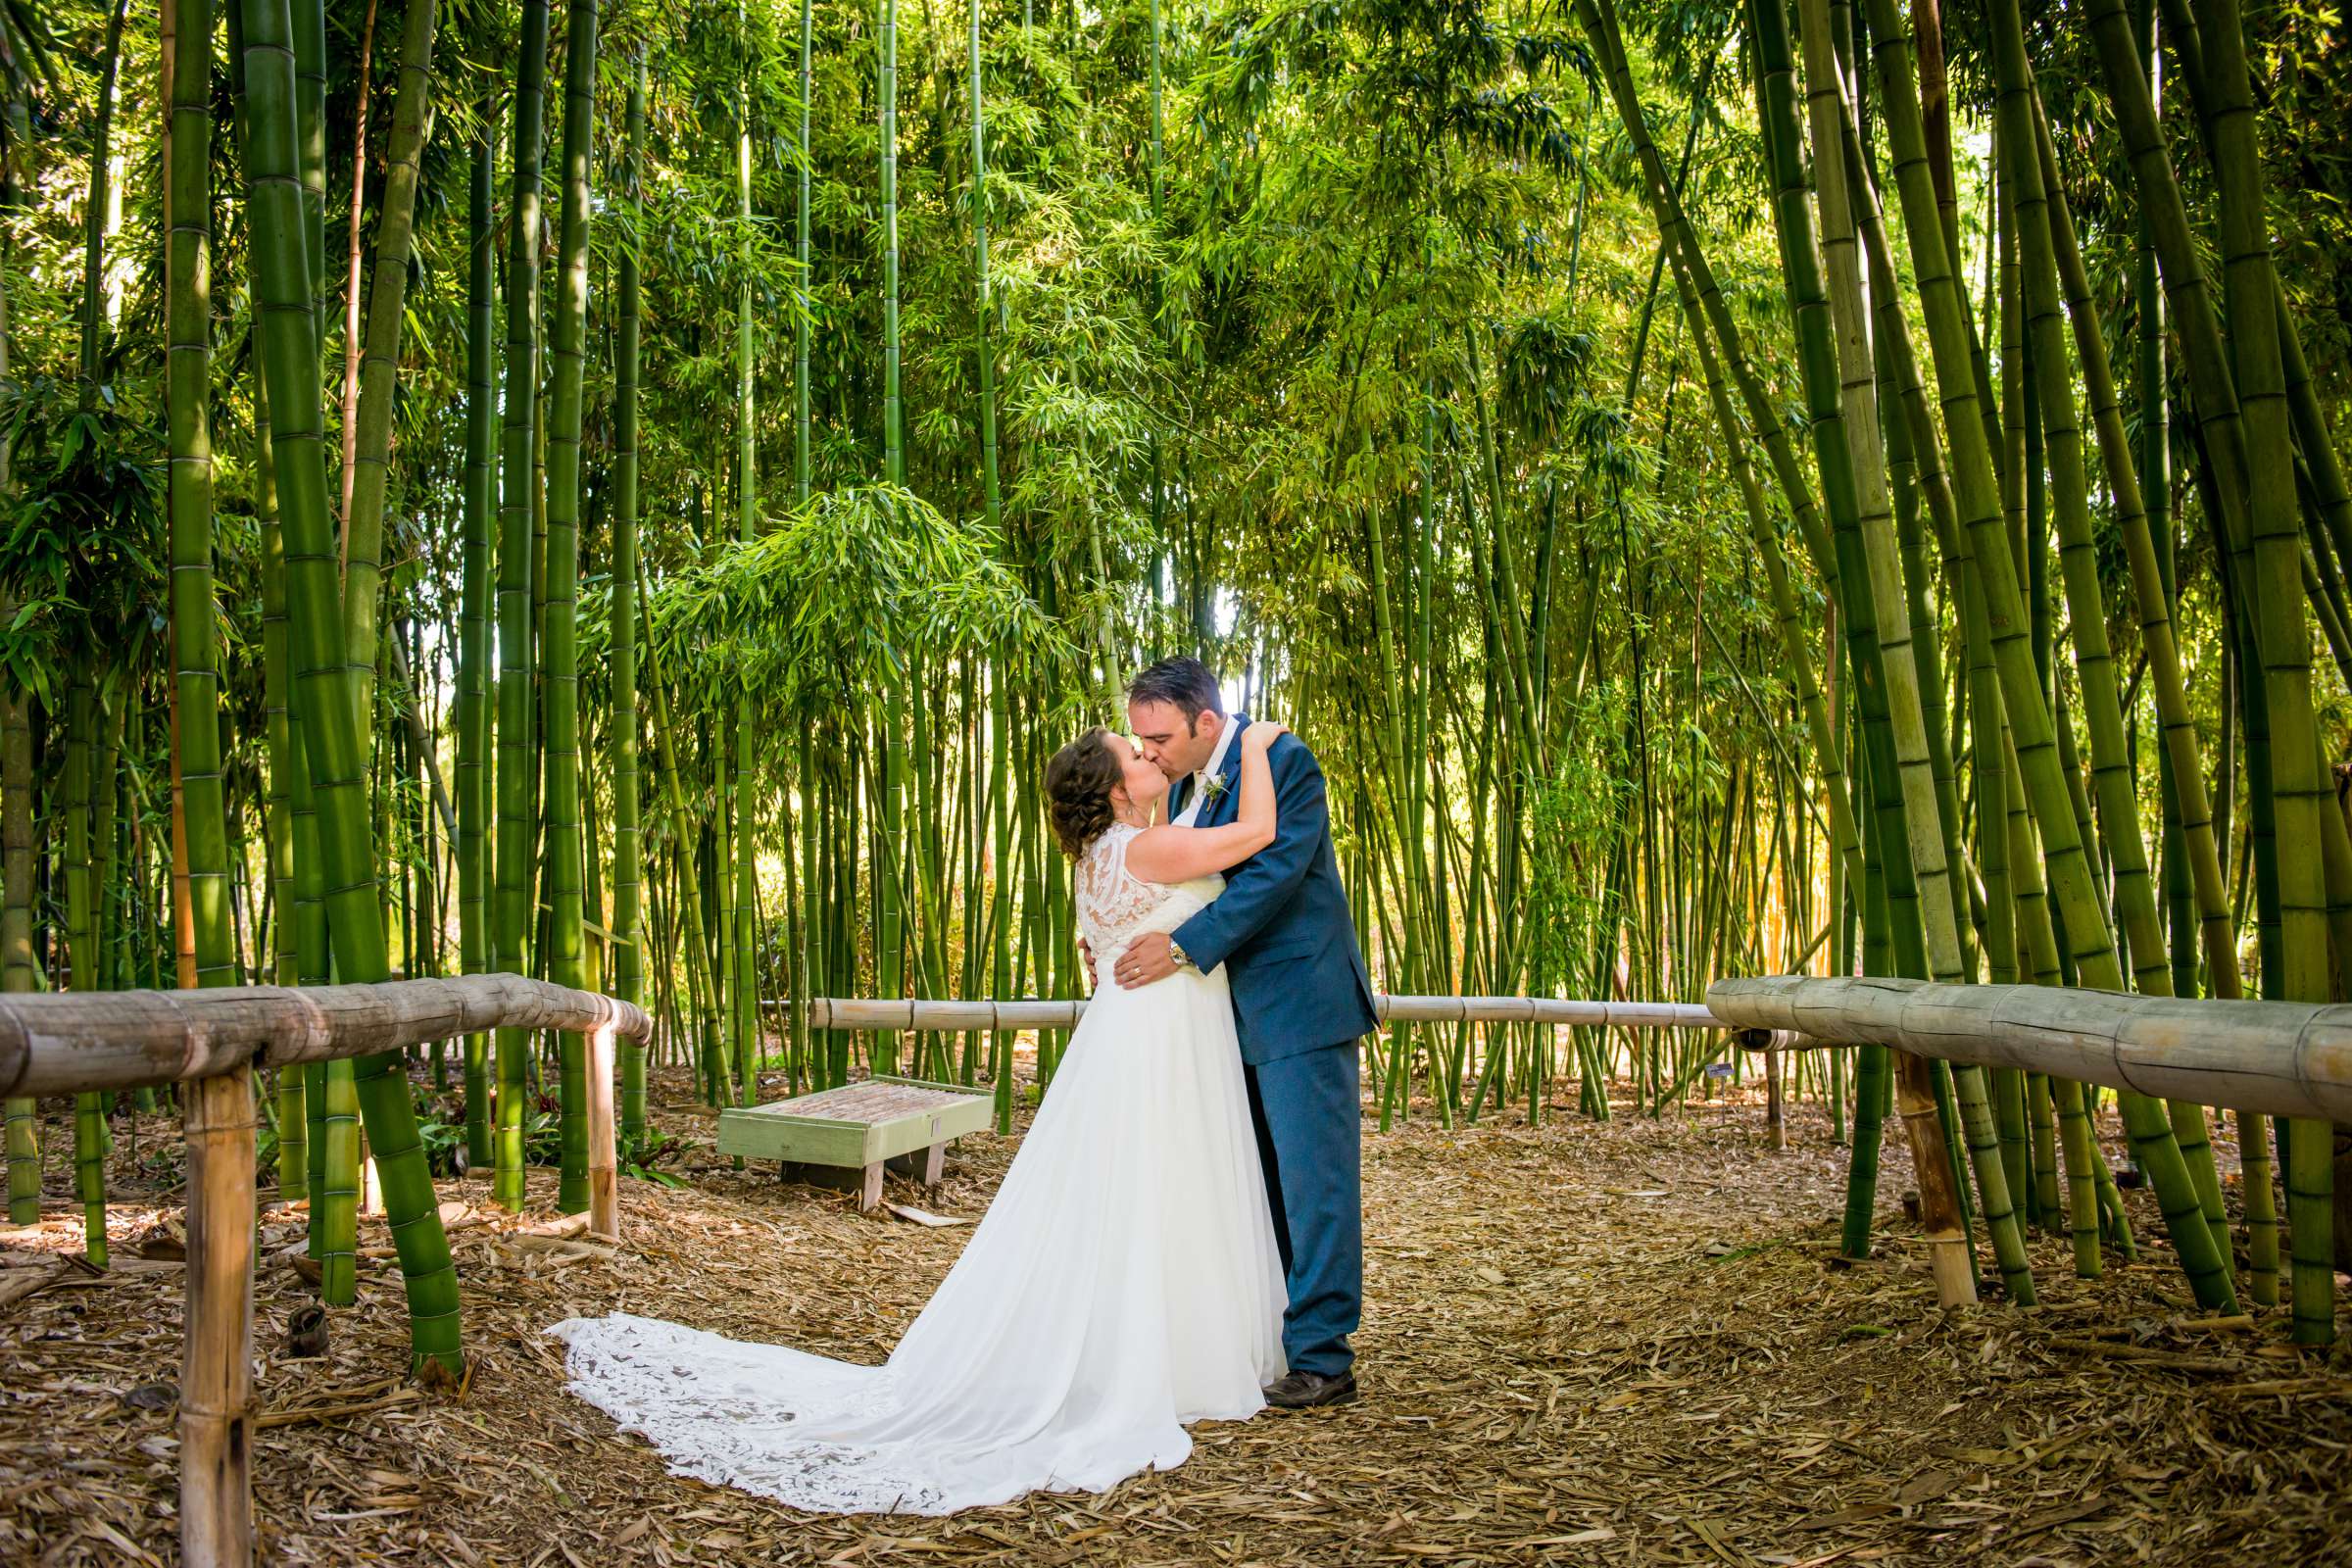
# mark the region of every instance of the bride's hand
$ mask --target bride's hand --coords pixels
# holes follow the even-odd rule
[[[1287,726],[1277,721],[1259,720],[1251,723],[1244,730],[1241,743],[1247,755],[1252,753],[1264,755],[1280,737],[1290,733]]]

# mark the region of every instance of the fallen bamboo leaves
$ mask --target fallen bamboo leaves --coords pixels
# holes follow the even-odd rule
[[[1830,1563],[2343,1558],[2352,1536],[2337,1499],[2352,1486],[2352,1348],[2316,1360],[2278,1346],[2273,1314],[2215,1319],[2163,1306],[2167,1271],[2115,1268],[2100,1282],[2068,1278],[2064,1237],[2034,1237],[2046,1306],[1938,1313],[1905,1251],[1902,1152],[1889,1150],[1880,1256],[1841,1270],[1827,1266],[1843,1162],[1808,1106],[1791,1107],[1788,1154],[1755,1160],[1762,1107],[1736,1101],[1676,1119],[1409,1129],[1366,1142],[1368,1314],[1358,1345],[1367,1399],[1350,1409],[1197,1428],[1192,1461],[1096,1496],[1046,1495],[947,1520],[805,1518],[737,1492],[669,1476],[652,1451],[568,1396],[546,1325],[572,1312],[637,1311],[871,1363],[883,1357],[971,1234],[864,1216],[754,1169],[706,1171],[694,1190],[633,1189],[629,1247],[586,1239],[577,1220],[519,1220],[489,1205],[484,1182],[444,1183],[445,1217],[466,1293],[469,1382],[461,1394],[411,1387],[397,1275],[368,1271],[320,1360],[277,1359],[287,1318],[314,1294],[282,1266],[257,1278],[257,1477],[266,1560],[499,1568],[737,1568],[744,1564],[1263,1565],[1637,1563],[1827,1568]],[[43,1554],[62,1568],[173,1560],[172,1415],[122,1406],[118,1391],[177,1377],[178,1266],[126,1258],[106,1289],[40,1288],[0,1317],[11,1368],[0,1415],[0,1561]],[[0,1292],[25,1277],[79,1281],[77,1217],[64,1212],[0,1246]],[[1010,1150],[992,1138],[958,1150],[937,1207],[982,1213]],[[123,1237],[168,1232],[178,1211],[123,1201]],[[554,1173],[532,1171],[530,1214],[550,1214]],[[264,1224],[272,1250],[299,1237],[274,1209]],[[369,1219],[363,1252],[388,1241]]]

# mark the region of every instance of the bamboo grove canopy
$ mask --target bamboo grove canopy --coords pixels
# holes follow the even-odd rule
[[[1838,0],[867,5],[251,0],[0,5],[0,989],[75,992],[506,973],[612,994],[658,1024],[620,1054],[622,1138],[648,1170],[647,1066],[679,1064],[712,1105],[893,1072],[993,1087],[1000,1122],[1055,1069],[1061,1027],[850,1032],[778,999],[1075,998],[1084,965],[1040,786],[1045,762],[1152,657],[1189,651],[1318,748],[1350,902],[1381,989],[1406,996],[1701,1002],[1714,980],[1778,972],[2321,1005],[2343,997],[2352,950],[2352,843],[2342,803],[2352,631],[2342,23],[2292,0]],[[1863,1042],[1789,1067],[1851,1148],[1843,1248],[1867,1253],[1887,1113],[1912,1147],[1939,1289],[2034,1299],[2027,1232],[2064,1233],[2082,1274],[2133,1248],[2111,1160],[2127,1152],[2204,1307],[2289,1304],[2301,1342],[2332,1337],[2337,1144],[2329,1123],[2229,1106],[2241,1182],[2226,1187],[2210,1105]],[[587,1202],[586,1051],[580,1036],[517,1026],[273,1071],[262,1090],[278,1194],[306,1200],[325,1303],[354,1298],[360,1175],[372,1150],[423,1360],[460,1366],[463,1317],[432,1181],[464,1160],[519,1208],[529,1163],[557,1165],[564,1208]],[[1704,1083],[1726,1046],[1704,1031],[1403,1011],[1366,1049],[1376,1121],[1635,1108],[1655,1115]],[[105,1264],[110,1090],[6,1106],[11,1216],[37,1215],[51,1152]]]

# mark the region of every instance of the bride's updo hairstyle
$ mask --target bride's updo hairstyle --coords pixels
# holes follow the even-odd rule
[[[1094,727],[1056,752],[1048,764],[1045,780],[1052,825],[1064,855],[1076,860],[1115,820],[1109,793],[1124,781],[1124,764],[1113,749],[1114,738],[1106,728]]]

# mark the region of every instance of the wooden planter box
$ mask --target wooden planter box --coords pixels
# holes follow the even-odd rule
[[[754,1107],[721,1109],[714,1144],[719,1154],[783,1161],[785,1176],[858,1192],[860,1210],[870,1210],[880,1202],[886,1164],[930,1186],[939,1182],[948,1144],[990,1125],[994,1101],[988,1093],[919,1080],[878,1076],[860,1082]]]

